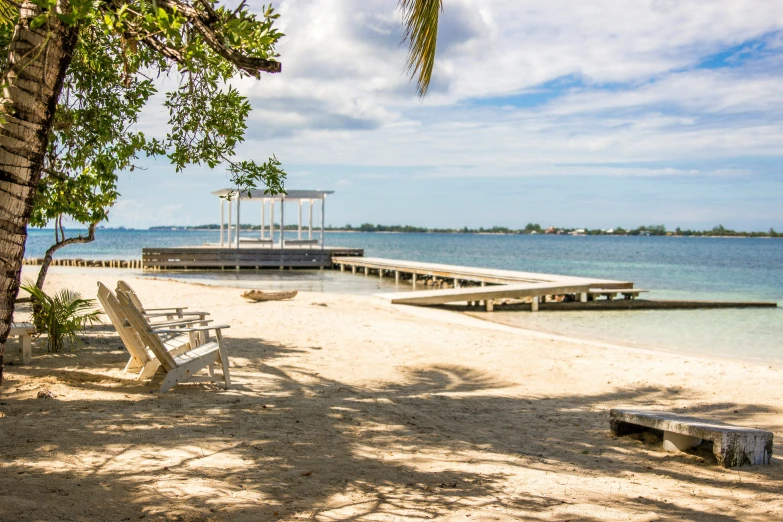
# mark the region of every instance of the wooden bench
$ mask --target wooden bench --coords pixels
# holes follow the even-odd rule
[[[284,243],[288,245],[318,245],[320,240],[316,239],[285,239]]]
[[[35,328],[31,323],[23,322],[12,322],[8,337],[18,336],[20,344],[20,352],[22,365],[29,365],[31,362],[31,350],[32,336],[35,332]]]
[[[254,243],[269,244],[273,244],[275,240],[268,238],[240,238],[240,242]]]
[[[623,295],[625,299],[633,299],[639,296],[640,293],[647,292],[649,290],[637,289],[610,289],[594,288],[589,290],[589,294],[595,297],[600,296],[605,296],[611,301],[618,294]]]
[[[613,435],[620,436],[652,429],[663,431],[663,446],[666,451],[682,451],[697,446],[704,440],[713,441],[713,452],[720,465],[727,468],[746,465],[769,465],[772,453],[773,436],[771,432],[750,428],[746,428],[694,417],[658,411],[611,409],[610,414],[610,427]]]

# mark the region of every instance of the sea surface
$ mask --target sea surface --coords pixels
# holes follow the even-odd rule
[[[769,301],[783,305],[783,239],[643,237],[512,235],[348,233],[326,233],[328,245],[364,248],[366,256],[634,281],[636,287],[651,290],[644,296],[655,299],[683,299]],[[749,309],[591,312],[494,312],[491,319],[511,325],[570,336],[645,348],[678,351],[768,363],[783,367],[783,307],[769,309]],[[327,271],[202,272],[174,273],[173,278],[206,280],[215,284],[273,289],[296,288],[303,290],[368,294],[395,289],[392,281]],[[57,256],[97,259],[140,258],[142,246],[183,246],[217,242],[217,231],[195,231],[99,230],[93,243],[66,247]],[[53,238],[52,230],[31,229],[26,252],[27,257],[41,257]]]

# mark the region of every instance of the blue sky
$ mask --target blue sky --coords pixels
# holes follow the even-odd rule
[[[279,48],[284,73],[259,80],[244,79],[234,82],[254,105],[246,142],[239,148],[239,157],[263,160],[274,153],[284,162],[290,189],[317,188],[337,191],[329,200],[327,222],[336,224],[364,222],[446,227],[540,224],[592,228],[661,223],[670,227],[709,228],[717,224],[739,229],[783,228],[783,2],[710,0],[594,1],[446,0],[439,36],[438,56],[430,94],[419,100],[403,71],[405,55],[396,3],[385,0],[286,0],[276,4],[286,36]],[[228,185],[225,171],[193,168],[177,175],[165,162],[144,162],[148,170],[121,175],[121,199],[111,212],[109,225],[141,228],[158,224],[193,225],[218,221],[217,202],[208,192]],[[165,134],[166,117],[151,105],[139,124],[146,132]]]

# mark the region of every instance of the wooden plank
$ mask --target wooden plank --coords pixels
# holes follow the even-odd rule
[[[467,301],[482,301],[506,298],[514,298],[581,293],[589,290],[589,285],[585,284],[578,285],[557,283],[525,283],[494,286],[446,289],[440,290],[416,291],[400,293],[393,293],[375,294],[378,297],[390,300],[392,304],[433,305]]]

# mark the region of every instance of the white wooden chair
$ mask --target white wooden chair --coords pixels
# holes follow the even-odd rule
[[[125,281],[119,280],[117,284],[116,291],[119,295],[120,292],[127,294],[131,302],[146,318],[151,319],[162,317],[169,321],[179,319],[184,319],[191,316],[197,316],[203,320],[209,314],[206,312],[185,312],[186,307],[145,308],[137,294]]]
[[[149,351],[131,325],[120,307],[119,301],[109,288],[98,281],[98,298],[110,320],[120,337],[131,357],[123,370],[127,372],[138,372],[138,380],[151,379],[161,364],[155,354]],[[198,345],[200,338],[191,336],[188,332],[178,331],[178,333],[170,335],[162,342],[167,351],[175,356],[185,352]],[[175,329],[177,327],[187,327],[195,324],[206,325],[209,321],[199,319],[197,320],[185,320],[163,323],[159,326]]]
[[[230,388],[229,363],[227,353],[223,344],[221,330],[230,327],[226,325],[189,327],[174,329],[150,325],[141,313],[131,302],[129,297],[123,292],[119,292],[117,297],[121,310],[124,314],[144,345],[154,353],[166,373],[160,388],[160,392],[166,392],[178,384],[185,382],[223,382],[226,388]],[[207,330],[215,330],[215,340],[196,347],[187,352],[176,355],[169,353],[164,344],[161,336],[186,332],[201,332]],[[214,363],[220,364],[222,368],[222,378],[216,377],[214,371]],[[209,375],[199,376],[195,374],[204,368],[208,369]]]

